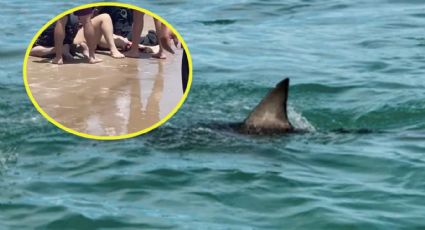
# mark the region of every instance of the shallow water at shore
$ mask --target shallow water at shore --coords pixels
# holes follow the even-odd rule
[[[297,0],[287,1],[219,1],[215,2],[168,0],[156,2],[129,1],[163,16],[179,31],[189,46],[194,64],[194,83],[186,102],[176,115],[160,128],[146,135],[124,141],[102,142],[83,139],[59,130],[39,115],[27,98],[22,84],[21,67],[25,47],[39,27],[50,18],[68,8],[87,1],[57,2],[34,1],[32,10],[25,8],[26,0],[6,3],[1,17],[10,22],[2,25],[6,33],[1,39],[0,94],[0,222],[5,229],[139,229],[143,228],[198,229],[424,229],[425,195],[425,117],[424,48],[425,5],[422,1],[408,0],[349,1],[337,0],[318,2]],[[252,137],[217,128],[222,124],[241,121],[275,83],[285,76],[292,78],[289,98],[291,118],[296,126],[313,126],[315,131],[301,134],[266,137]],[[341,128],[352,130],[367,128],[372,132],[333,132]],[[16,12],[27,15],[12,20]],[[13,28],[23,28],[21,34]]]

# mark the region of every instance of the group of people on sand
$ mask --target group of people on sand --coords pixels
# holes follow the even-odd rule
[[[74,55],[79,55],[87,59],[88,63],[97,63],[102,61],[95,53],[96,49],[109,50],[111,58],[123,58],[125,57],[136,58],[140,57],[140,52],[153,52],[148,46],[159,45],[159,52],[152,54],[152,57],[162,59],[166,58],[164,50],[174,54],[171,44],[172,40],[176,48],[179,44],[179,41],[169,28],[154,17],[155,31],[151,30],[146,36],[142,37],[141,35],[144,23],[144,13],[139,11],[117,6],[105,6],[99,7],[82,9],[63,17],[43,31],[34,44],[30,52],[30,56],[43,57],[54,56],[52,63],[57,64],[63,64],[64,60],[74,60]]]

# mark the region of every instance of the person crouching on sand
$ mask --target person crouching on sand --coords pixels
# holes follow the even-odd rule
[[[73,58],[70,51],[70,45],[74,44],[82,48],[82,53],[88,60],[88,62],[93,64],[103,61],[100,59],[95,57],[95,50],[97,46],[110,48],[111,56],[115,58],[124,58],[123,54],[119,52],[114,42],[112,23],[109,15],[103,14],[91,19],[91,13],[77,19],[75,15],[78,11],[73,14],[68,15],[60,19],[55,23],[50,26],[39,36],[30,52],[30,56],[43,57],[55,54],[55,58],[51,62],[55,64],[63,64],[63,59],[68,60],[72,60]],[[86,26],[89,20],[91,26]],[[83,26],[81,27],[79,21],[82,21]]]

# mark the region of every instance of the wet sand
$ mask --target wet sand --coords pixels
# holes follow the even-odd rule
[[[76,131],[88,134],[102,136],[113,136],[133,133],[152,126],[171,112],[182,98],[181,68],[182,50],[178,49],[174,55],[166,53],[167,59],[163,60],[153,59],[150,54],[144,54],[138,59],[127,58],[123,59],[115,59],[103,54],[97,54],[104,62],[96,64],[88,64],[83,61],[77,61],[73,64],[55,65],[49,63],[47,59],[32,57],[28,58],[27,73],[28,83],[35,99],[42,109],[51,117],[63,125]],[[145,25],[143,35],[153,26],[153,20],[151,23],[145,16]],[[158,47],[154,47],[155,52]]]

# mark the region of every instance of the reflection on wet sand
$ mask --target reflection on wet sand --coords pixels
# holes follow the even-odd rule
[[[135,108],[130,111],[129,117],[129,121],[127,127],[129,133],[139,131],[133,127],[132,124],[137,123],[138,120],[144,120],[146,127],[152,126],[158,121],[160,120],[160,116],[159,109],[160,111],[159,103],[161,99],[163,92],[163,65],[162,61],[157,63],[158,71],[154,80],[154,84],[149,97],[148,97],[146,109],[144,111],[142,101],[137,98],[142,98],[140,93],[141,89],[140,81],[133,84],[131,84],[131,92],[138,94],[138,97],[131,97],[130,104],[130,108]]]
[[[33,96],[42,109],[51,117],[63,125],[76,131],[93,135],[106,136],[122,135],[139,131],[149,127],[159,121],[171,112],[182,98],[181,65],[182,51],[178,49],[175,55],[168,55],[166,60],[151,59],[148,54],[144,55],[139,59],[113,59],[108,56],[100,55],[104,62],[93,65],[84,63],[70,64],[59,66],[48,63],[39,58],[29,57],[27,71],[28,82]]]

